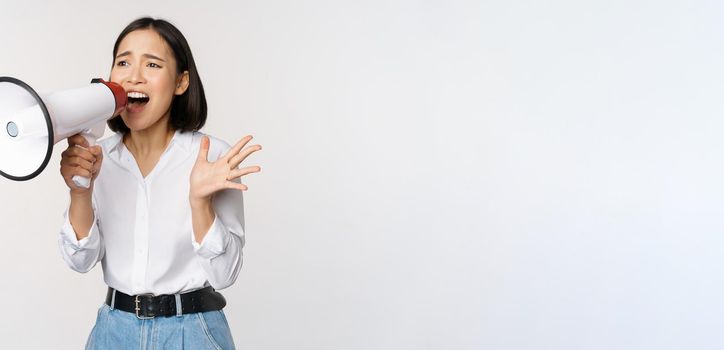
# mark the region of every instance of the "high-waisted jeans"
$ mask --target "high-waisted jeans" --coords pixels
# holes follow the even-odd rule
[[[105,303],[99,308],[95,325],[86,343],[86,349],[120,350],[193,349],[225,350],[230,349],[235,349],[229,326],[223,310],[148,319],[138,319],[135,314],[111,308]]]

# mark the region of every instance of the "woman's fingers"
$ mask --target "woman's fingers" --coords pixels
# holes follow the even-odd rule
[[[241,150],[253,137],[254,136],[248,135],[247,135],[237,142],[237,144],[232,147],[232,148],[222,157],[228,161],[233,157],[238,154]]]
[[[203,198],[218,191],[226,189],[231,189],[245,191],[248,189],[246,185],[240,183],[239,178],[250,173],[258,172],[262,169],[258,166],[251,166],[239,169],[239,164],[252,153],[261,149],[261,145],[246,146],[253,138],[250,134],[241,139],[222,156],[217,161],[211,162],[197,162],[192,170],[190,182],[191,180],[190,196],[194,198]]]
[[[61,163],[61,173],[70,187],[75,188],[71,180],[73,176],[77,175],[83,177],[90,178],[97,175],[100,170],[103,156],[101,147],[97,145],[86,149],[79,147],[75,147],[78,145],[72,145],[62,153]],[[77,136],[81,138],[70,142],[80,142],[80,139],[85,140],[85,138]]]
[[[229,189],[234,189],[244,191],[245,191],[249,188],[246,185],[238,183],[231,181],[227,181],[226,184],[226,188]]]
[[[93,174],[97,174],[100,170],[101,166],[101,162],[96,162],[92,167],[92,172]]]
[[[93,146],[92,148],[91,146],[91,151],[96,157],[96,161],[93,163],[92,172],[96,177],[100,170],[103,158],[102,149],[100,146]]]
[[[83,158],[75,156],[76,157],[66,157],[62,158],[60,163],[62,167],[64,165],[73,166],[79,166],[85,169],[90,169],[93,167],[94,163]]]
[[[68,148],[62,152],[62,156],[60,164],[60,171],[63,178],[67,185],[72,191],[87,192],[88,189],[78,187],[72,179],[75,176],[93,179],[97,176],[100,170],[103,156],[101,147],[97,145],[91,147],[88,142],[83,136],[77,134],[68,138]]]
[[[74,168],[78,168],[85,171],[82,176],[89,177],[89,174],[98,172],[100,168],[102,156],[102,151],[100,146],[94,146],[88,149],[84,149],[79,147],[71,146],[63,152],[60,164],[61,166],[61,172],[65,175],[75,170]],[[72,175],[81,175],[75,173]]]
[[[92,174],[91,173],[90,171],[81,167],[73,166],[61,166],[61,172],[67,180],[73,179],[72,178],[73,176],[78,175],[82,177],[90,178]]]
[[[260,171],[262,169],[258,166],[250,166],[245,168],[237,169],[232,169],[227,180],[232,180],[251,173],[255,173]]]
[[[102,150],[101,146],[97,145],[90,147],[89,149],[92,154],[98,158],[98,157],[102,158]]]
[[[88,142],[84,137],[79,134],[75,134],[67,138],[69,146],[80,146],[84,148],[88,148]]]
[[[202,162],[207,162],[208,160],[208,153],[210,146],[210,140],[208,136],[203,136],[200,143],[200,147],[197,159],[197,162],[204,161]]]
[[[79,157],[84,159],[90,162],[95,162],[96,156],[92,152],[87,149],[85,149],[78,147],[70,147],[61,153],[62,158]]]
[[[254,152],[258,151],[262,149],[262,145],[253,145],[244,149],[230,159],[229,164],[230,168],[234,168],[238,167],[241,162]]]

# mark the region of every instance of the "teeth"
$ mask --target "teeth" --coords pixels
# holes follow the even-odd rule
[[[128,92],[127,95],[128,98],[147,98],[149,97],[145,94],[140,92]]]

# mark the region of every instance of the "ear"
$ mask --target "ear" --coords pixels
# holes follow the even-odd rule
[[[185,93],[188,88],[189,84],[189,73],[188,71],[184,71],[177,79],[177,85],[176,85],[174,94],[177,95],[181,95]]]

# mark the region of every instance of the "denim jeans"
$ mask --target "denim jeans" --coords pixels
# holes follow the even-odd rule
[[[120,350],[133,349],[144,350],[179,349],[199,349],[220,350],[235,349],[229,326],[222,310],[165,317],[158,317],[151,319],[138,319],[135,314],[111,308],[105,303],[99,308],[95,325],[86,343],[86,349]]]

